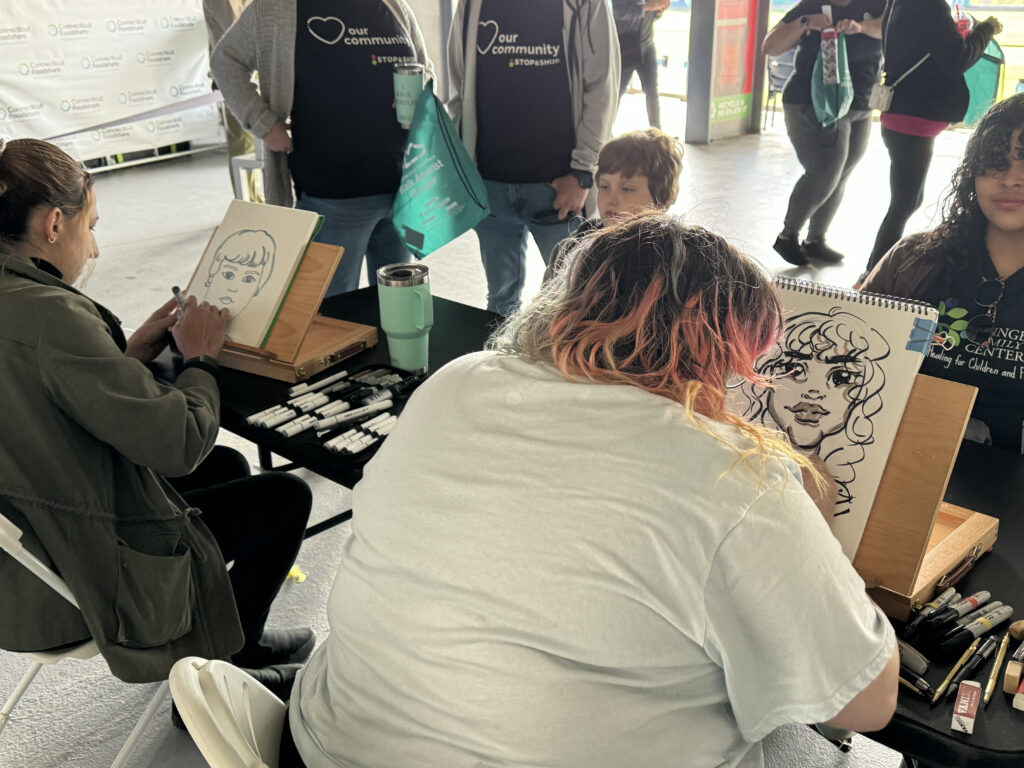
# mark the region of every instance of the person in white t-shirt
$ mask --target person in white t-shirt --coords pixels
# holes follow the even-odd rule
[[[328,607],[331,634],[298,677],[284,744],[308,766],[545,766],[553,768],[763,766],[760,740],[782,724],[825,722],[842,729],[873,730],[885,726],[895,708],[898,660],[892,627],[872,602],[799,478],[807,464],[777,433],[745,423],[726,409],[726,381],[756,378],[752,364],[778,337],[782,323],[780,298],[761,269],[716,235],[659,213],[620,222],[585,240],[534,301],[492,338],[488,349],[445,365],[419,388],[354,491],[353,533],[345,545]]]

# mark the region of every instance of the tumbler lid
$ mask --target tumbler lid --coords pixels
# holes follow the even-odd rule
[[[386,265],[381,267],[377,270],[377,284],[391,287],[408,287],[429,283],[429,270],[426,264],[412,262]]]

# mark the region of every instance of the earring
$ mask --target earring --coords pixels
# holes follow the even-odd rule
[[[50,244],[55,244],[57,238],[55,236],[51,235],[47,238],[47,239]]]

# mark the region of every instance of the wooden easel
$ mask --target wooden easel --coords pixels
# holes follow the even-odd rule
[[[377,331],[374,327],[321,316],[317,313],[331,278],[343,254],[341,247],[320,243],[310,243],[265,345],[261,349],[226,341],[218,360],[220,365],[292,383],[305,379],[377,343]]]
[[[998,519],[942,502],[977,392],[974,387],[919,374],[912,389],[863,535],[853,563],[869,587],[869,592],[888,616],[905,621],[912,608],[930,600],[939,580],[969,558],[989,550],[998,533]]]

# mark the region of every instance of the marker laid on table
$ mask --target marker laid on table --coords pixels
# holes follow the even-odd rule
[[[958,598],[958,594],[952,586],[943,592],[930,602],[924,605],[915,617],[904,629],[903,636],[908,637],[913,634],[919,624],[931,615],[945,607]]]
[[[1004,605],[991,613],[977,619],[969,624],[965,625],[944,639],[939,645],[939,649],[943,651],[953,650],[971,638],[978,638],[1012,616],[1013,612],[1012,606]]]
[[[987,706],[997,684],[1000,671],[1005,657],[1008,644],[1010,637],[1009,632],[1005,632],[1001,642],[1000,642],[993,668],[984,690],[983,706]]]
[[[988,658],[995,650],[998,644],[998,640],[993,636],[989,636],[977,649],[963,666],[954,674],[947,692],[947,697],[951,694],[955,693],[955,688],[964,680],[973,674]]]
[[[900,679],[905,681],[920,694],[930,699],[935,692],[931,685],[922,677],[901,664],[899,674]]]
[[[949,686],[951,681],[954,676],[973,654],[981,641],[977,637],[964,652],[958,661],[950,670],[946,677],[938,687],[931,701],[932,705],[936,704],[940,699]]]
[[[957,619],[949,624],[947,631],[943,634],[951,634],[961,627],[966,625],[979,618],[994,612],[1003,605],[1003,601],[992,601],[967,614]]]

